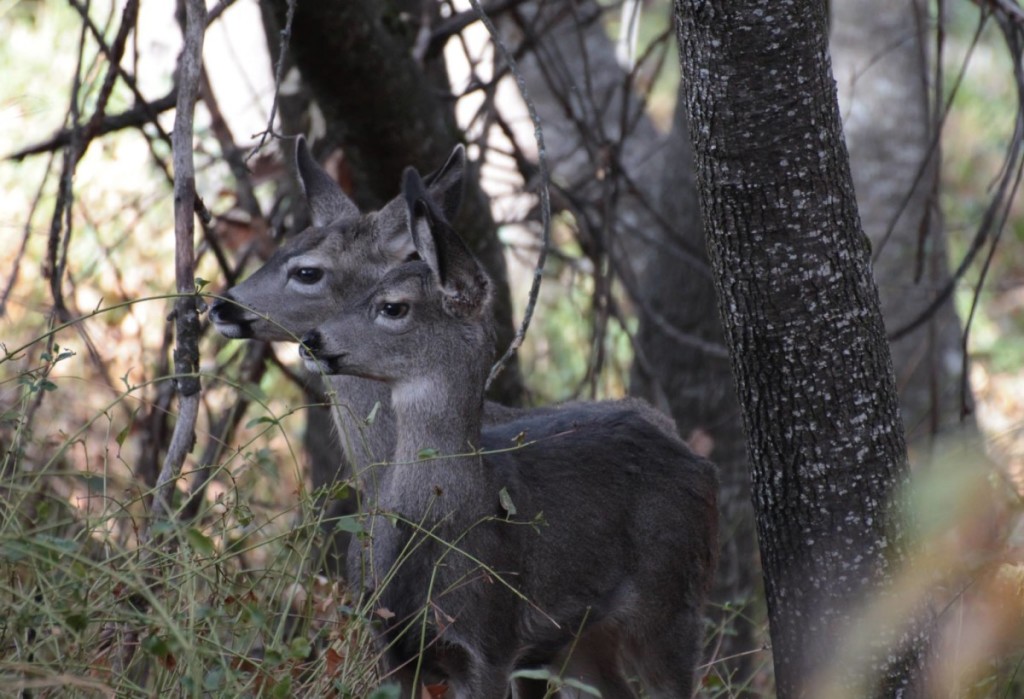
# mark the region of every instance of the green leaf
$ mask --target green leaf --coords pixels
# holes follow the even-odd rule
[[[5,541],[0,546],[0,559],[10,563],[16,563],[28,557],[27,551],[19,542],[11,541]]]
[[[553,677],[549,670],[541,668],[542,669],[525,669],[517,670],[511,674],[511,678],[519,678],[537,680],[549,680]]]
[[[68,627],[77,632],[82,632],[87,628],[89,619],[87,613],[80,611],[72,612],[65,615],[64,620]]]
[[[124,442],[126,439],[130,431],[132,425],[129,423],[121,430],[120,430],[115,439],[119,447],[123,446]]]
[[[358,516],[360,515],[347,515],[337,519],[335,526],[335,531],[343,531],[355,534],[360,534],[364,532],[364,527]]]
[[[289,653],[291,658],[299,660],[304,660],[309,657],[312,647],[308,639],[303,637],[296,637],[289,643]]]
[[[175,526],[173,522],[162,520],[154,522],[151,526],[151,535],[154,537],[160,537],[172,534],[175,530]]]
[[[171,650],[165,638],[155,635],[149,635],[142,642],[142,648],[147,653],[158,657],[162,657],[170,654]]]
[[[274,685],[270,692],[270,696],[274,699],[285,699],[292,696],[292,681],[290,675],[285,675],[281,680]]]
[[[196,292],[200,292],[205,287],[210,284],[210,282],[200,277],[195,277],[194,281]]]
[[[264,665],[268,664],[272,667],[279,665],[284,661],[284,655],[276,648],[273,647],[264,649]]]
[[[86,487],[89,490],[93,492],[102,492],[103,489],[106,482],[102,475],[90,472],[78,472],[76,476]]]
[[[245,428],[248,429],[260,424],[268,423],[273,424],[277,424],[278,420],[265,416],[254,418],[246,423]]]
[[[376,419],[379,412],[381,406],[381,402],[377,401],[374,405],[370,412],[365,419],[365,424],[368,426],[372,426]]]
[[[343,500],[349,498],[350,488],[348,481],[334,484],[330,490],[329,497],[332,500]]]
[[[267,618],[263,611],[256,605],[251,603],[246,605],[243,611],[243,618],[259,628],[266,627]],[[264,654],[264,659],[268,662],[275,664],[279,663],[281,659],[280,653],[272,648],[266,648]]]
[[[259,385],[254,383],[246,383],[241,386],[239,391],[251,397],[258,402],[263,403],[267,402],[267,395]]]
[[[400,699],[401,695],[401,690],[399,686],[395,684],[386,684],[376,689],[369,695],[368,699]]]
[[[499,501],[502,508],[509,516],[513,516],[517,514],[517,509],[514,504],[510,495],[505,487],[502,487],[499,491]]]
[[[52,391],[57,390],[58,386],[53,382],[47,379],[42,379],[39,384],[42,389],[46,391]]]
[[[254,517],[251,509],[246,504],[240,504],[235,507],[235,516],[241,526],[246,526],[251,523]]]
[[[421,460],[435,458],[439,455],[439,451],[435,448],[423,448],[418,453],[417,458]]]
[[[215,667],[208,671],[203,678],[203,688],[207,691],[215,691],[224,687],[225,681],[225,670],[221,667]]]
[[[189,528],[186,532],[186,538],[193,549],[198,553],[209,556],[213,556],[216,553],[214,544],[211,538],[194,528]]]
[[[600,690],[595,687],[574,678],[564,678],[561,683],[562,685],[574,688],[588,695],[596,697],[602,697]]]
[[[81,548],[79,542],[71,539],[44,534],[37,534],[32,539],[34,544],[44,550],[52,553],[59,557],[78,552]]]

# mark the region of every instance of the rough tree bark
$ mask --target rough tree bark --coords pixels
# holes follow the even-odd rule
[[[897,568],[906,558],[899,490],[908,480],[906,449],[891,361],[869,259],[869,246],[860,226],[829,60],[825,3],[818,0],[721,2],[712,0],[676,0],[683,84],[708,247],[750,455],[754,507],[764,572],[778,697],[808,696],[814,670],[826,666],[855,625],[858,604],[890,590]],[[903,628],[893,619],[891,628],[877,630],[871,654],[848,668],[844,683],[872,696],[917,696],[926,653],[920,621]]]

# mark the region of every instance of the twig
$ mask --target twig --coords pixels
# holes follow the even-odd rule
[[[120,70],[120,63],[125,51],[129,32],[134,28],[137,20],[139,0],[127,0],[122,13],[121,23],[114,41],[109,49],[104,50],[109,62],[107,71],[97,97],[95,111],[84,128],[81,140],[78,145],[77,159],[81,159],[92,140],[97,134],[104,118],[108,102],[113,90],[116,79]]]
[[[31,222],[40,203],[46,184],[51,172],[55,156],[52,152],[43,175],[26,217],[21,244],[12,266],[10,277],[0,300],[0,317],[4,317],[9,298],[17,281],[20,272],[21,264],[25,254],[32,229]]]
[[[175,266],[177,292],[184,295],[176,301],[174,313],[178,345],[174,352],[175,371],[178,376],[177,387],[180,396],[179,415],[157,484],[152,507],[152,517],[157,521],[169,511],[171,491],[186,455],[194,447],[196,421],[200,399],[200,385],[198,377],[198,344],[199,324],[194,275],[195,179],[192,143],[194,111],[199,91],[206,10],[204,0],[187,0],[183,47],[178,66],[178,101],[173,132],[174,160]]]
[[[275,70],[275,83],[273,99],[266,129],[260,135],[260,140],[245,158],[246,162],[262,149],[267,137],[273,133],[273,126],[277,111],[281,85],[283,78],[283,68],[286,62],[286,56],[291,36],[293,23],[297,0],[287,0],[287,8],[285,26],[281,33],[281,39],[278,60]]]
[[[65,322],[70,318],[64,301],[62,288],[67,247],[70,241],[72,219],[70,215],[73,198],[73,175],[77,165],[78,145],[81,133],[79,103],[85,43],[87,30],[83,23],[78,46],[78,56],[72,82],[69,110],[71,138],[68,145],[64,150],[61,174],[58,186],[58,196],[55,204],[48,237],[47,254],[43,269],[43,276],[48,278],[53,304],[53,314],[58,322]],[[63,243],[64,255],[60,252]]]
[[[479,19],[481,14],[476,8],[476,2],[474,9],[460,12],[449,17],[441,22],[432,30],[424,57],[429,59],[439,54],[449,39],[454,35],[459,34],[465,29]],[[500,0],[489,4],[483,12],[489,17],[501,14],[515,8],[527,0]]]
[[[243,418],[251,400],[247,394],[240,392],[237,400],[228,407],[213,424],[197,470],[194,476],[189,498],[182,508],[182,517],[187,520],[194,520],[198,515],[209,483],[215,475],[214,465],[220,462],[229,436],[233,433]],[[252,341],[247,344],[239,372],[239,383],[258,385],[266,369],[270,346],[268,342]]]
[[[100,136],[128,128],[135,128],[151,122],[155,115],[163,113],[175,107],[177,100],[177,89],[172,89],[168,94],[151,102],[144,103],[123,112],[112,115],[105,115],[99,123],[95,135]],[[5,156],[4,159],[19,162],[30,156],[55,151],[70,144],[73,129],[62,129],[48,139]]]
[[[490,19],[484,12],[478,0],[470,1],[515,78],[520,92],[525,103],[534,126],[534,134],[538,149],[538,162],[540,179],[538,183],[542,222],[542,243],[535,269],[523,320],[508,348],[492,368],[485,386],[485,391],[501,372],[508,361],[522,344],[535,308],[543,275],[543,271],[550,242],[551,214],[550,199],[548,187],[549,178],[542,127],[534,104],[529,96],[525,81],[515,62]]]

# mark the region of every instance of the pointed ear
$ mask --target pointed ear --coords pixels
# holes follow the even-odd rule
[[[463,193],[463,184],[466,161],[465,149],[462,144],[457,144],[454,148],[445,164],[439,169],[430,174],[423,180],[431,197],[440,207],[442,212],[448,221],[453,221],[460,207]]]
[[[343,218],[359,216],[358,207],[344,194],[335,180],[315,161],[309,150],[304,137],[300,135],[296,140],[295,160],[298,179],[307,200],[311,221],[314,226],[321,227]]]
[[[437,205],[427,193],[426,186],[414,168],[406,168],[403,179],[403,194],[407,207],[410,233],[417,252],[422,260],[431,268],[443,294],[445,311],[456,317],[465,318],[483,313],[490,305],[490,280],[476,259],[462,240],[452,228]]]

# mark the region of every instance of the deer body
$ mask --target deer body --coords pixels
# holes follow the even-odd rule
[[[700,609],[716,563],[717,485],[714,467],[694,455],[650,408],[636,401],[586,403],[523,415],[502,424],[482,427],[483,384],[494,352],[488,279],[429,196],[416,171],[407,171],[403,187],[408,227],[420,259],[402,264],[304,338],[304,355],[310,368],[380,380],[389,386],[398,435],[392,464],[378,467],[368,506],[373,519],[368,551],[352,543],[348,567],[395,617],[385,633],[390,665],[399,670],[405,692],[413,693],[412,669],[421,653],[425,671],[446,676],[456,699],[505,699],[510,673],[517,667],[551,664],[567,654],[577,636],[605,662],[602,688],[607,696],[633,696],[623,677],[625,667],[638,675],[648,697],[690,697],[702,633]]]

